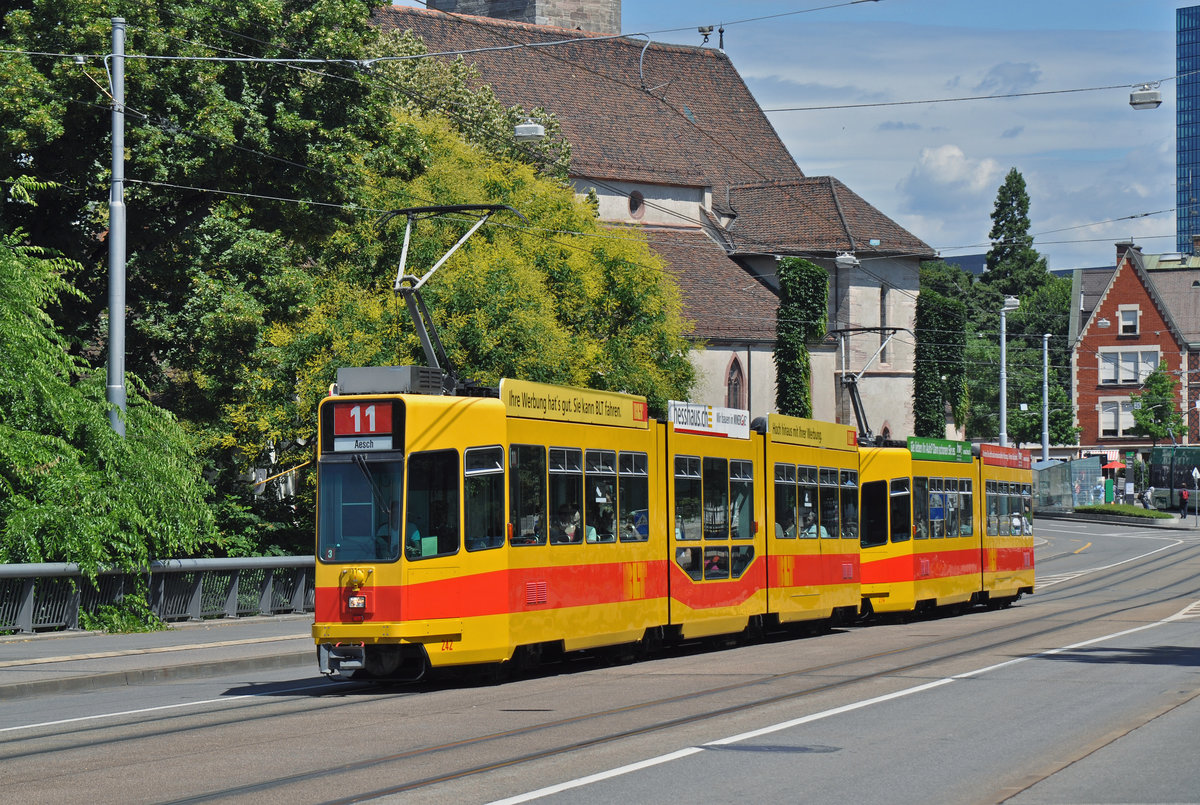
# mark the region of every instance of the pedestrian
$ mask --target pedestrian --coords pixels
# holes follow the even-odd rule
[[[1151,484],[1146,491],[1146,508],[1151,509],[1155,508],[1154,497],[1154,488]]]
[[[1184,488],[1180,490],[1180,515],[1181,519],[1186,519],[1187,515],[1189,494],[1188,489]]]

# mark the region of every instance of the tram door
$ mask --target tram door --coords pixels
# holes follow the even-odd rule
[[[680,626],[684,637],[700,637],[745,629],[749,617],[766,611],[766,549],[761,522],[766,508],[762,470],[762,437],[748,430],[748,412],[672,402],[667,437],[669,544],[670,623]],[[744,425],[718,430],[723,420],[739,420]]]

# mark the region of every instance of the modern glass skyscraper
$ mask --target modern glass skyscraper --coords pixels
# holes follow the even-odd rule
[[[1177,78],[1177,164],[1176,190],[1177,252],[1193,254],[1192,235],[1200,233],[1200,71],[1200,6],[1177,8],[1176,74]]]

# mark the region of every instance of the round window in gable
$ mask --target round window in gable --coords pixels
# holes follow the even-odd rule
[[[629,213],[632,218],[637,219],[641,219],[645,212],[645,204],[643,194],[639,191],[633,191],[629,197]]]

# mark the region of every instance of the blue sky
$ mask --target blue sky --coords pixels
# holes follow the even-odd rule
[[[894,102],[1121,85],[1116,89],[991,100],[768,113],[769,118],[807,176],[832,175],[945,255],[985,252],[994,196],[1009,168],[1018,168],[1028,184],[1035,245],[1056,269],[1114,263],[1114,241],[1131,237],[1149,253],[1174,251],[1174,80],[1162,82],[1163,106],[1153,111],[1134,111],[1127,105],[1131,85],[1173,77],[1175,9],[1194,2],[1090,0],[881,0],[748,22],[736,21],[835,4],[837,0],[625,0],[621,14],[624,33],[655,31],[654,40],[700,45],[696,26],[725,24],[725,50],[764,109]]]

